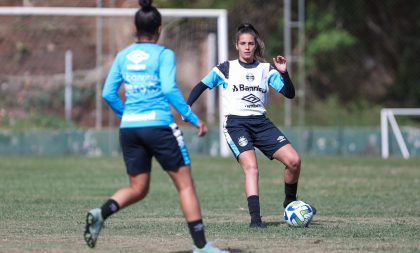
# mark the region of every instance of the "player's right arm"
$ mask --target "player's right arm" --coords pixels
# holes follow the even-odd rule
[[[184,98],[178,88],[176,84],[175,75],[176,70],[175,55],[171,50],[166,49],[162,52],[160,62],[160,69],[161,85],[162,91],[169,102],[181,115],[184,119],[194,125],[198,128],[198,134],[200,137],[205,135],[207,132],[207,127],[197,116],[191,109],[189,105],[185,102]]]
[[[204,84],[204,83],[200,81],[192,90],[187,100],[187,104],[191,106],[200,96],[205,90],[209,88],[209,87]]]
[[[169,49],[165,49],[161,54],[159,62],[160,67],[159,70],[159,74],[161,81],[161,88],[164,95],[169,102],[187,121],[196,126],[197,126],[199,122],[199,118],[197,116],[186,103],[184,98],[181,93],[176,84],[176,62],[175,55],[173,51]]]
[[[208,130],[207,126],[200,120],[197,126],[196,126],[198,129],[198,136],[200,137],[204,136],[207,132]]]
[[[191,91],[189,96],[187,100],[187,104],[191,106],[193,105],[193,104],[201,95],[206,89],[212,89],[215,87],[224,83],[226,83],[227,75],[229,67],[229,63],[230,62],[226,61],[222,63],[213,68]]]
[[[118,95],[118,91],[122,83],[123,79],[121,72],[119,62],[118,64],[119,57],[117,56],[113,63],[113,64],[108,74],[102,93],[103,98],[108,104],[112,109],[117,116],[121,118],[123,114],[125,105]]]

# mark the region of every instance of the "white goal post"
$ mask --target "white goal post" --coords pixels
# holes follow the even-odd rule
[[[395,136],[403,157],[406,159],[411,158],[406,144],[402,135],[401,131],[395,118],[395,115],[414,116],[420,116],[420,108],[385,108],[381,110],[381,132],[382,148],[381,152],[382,154],[382,158],[387,159],[389,156],[389,137],[388,122],[390,123],[393,133]]]
[[[0,7],[0,16],[79,16],[104,17],[133,16],[138,9],[136,8],[102,8],[80,7]],[[176,18],[210,18],[217,19],[217,59],[220,63],[228,59],[228,28],[227,11],[224,9],[172,9],[158,8],[163,17]],[[222,99],[219,97],[219,134],[220,154],[223,156],[228,156],[230,152],[223,135],[222,123],[223,121],[223,110]],[[221,92],[219,92],[220,97]]]

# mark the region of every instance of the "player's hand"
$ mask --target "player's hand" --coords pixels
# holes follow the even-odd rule
[[[200,120],[198,125],[196,126],[198,129],[198,136],[201,137],[205,136],[208,130],[207,126]]]
[[[278,55],[272,59],[274,60],[273,61],[276,68],[282,73],[286,72],[287,70],[286,58],[284,56]]]

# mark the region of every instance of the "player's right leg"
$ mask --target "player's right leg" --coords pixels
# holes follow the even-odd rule
[[[252,228],[266,228],[266,225],[262,221],[260,213],[259,190],[259,172],[255,150],[248,150],[241,153],[238,158],[239,163],[243,170],[245,177],[244,176],[245,193],[247,197],[248,207],[251,218],[251,221],[249,227]]]
[[[185,218],[187,223],[195,246],[192,253],[229,253],[229,251],[219,249],[210,242],[206,241],[200,206],[191,174],[191,167],[187,165],[182,167],[175,171],[167,171],[175,185],[179,195],[180,205]]]
[[[210,242],[208,242],[204,247],[200,249],[201,248],[196,248],[196,246],[193,250],[193,253],[230,253],[230,251],[226,250],[224,250],[220,249],[215,246]]]
[[[261,221],[259,195],[259,171],[256,154],[254,148],[254,138],[249,130],[254,122],[259,122],[263,117],[251,117],[235,116],[229,115],[224,125],[224,132],[225,138],[232,152],[239,162],[244,174],[244,186],[247,199],[249,212],[251,217],[250,228],[264,228],[267,226]]]
[[[195,251],[193,252],[214,253],[227,253],[227,251],[222,251],[207,242],[205,236],[200,206],[191,174],[190,159],[183,138],[182,132],[175,123],[170,125],[171,126],[158,128],[154,133],[155,134],[149,136],[150,140],[150,146],[154,156],[171,178],[178,192],[181,209],[183,213],[195,246],[199,251]]]

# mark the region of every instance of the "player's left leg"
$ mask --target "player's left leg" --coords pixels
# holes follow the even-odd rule
[[[137,202],[145,198],[149,192],[150,178],[150,172],[141,173],[136,175],[129,175],[129,182],[130,182],[129,186],[120,189],[112,195],[111,199],[115,200],[118,204],[120,209],[121,209]]]
[[[108,217],[117,212],[121,209],[129,205],[139,201],[143,199],[147,194],[149,189],[150,177],[150,173],[142,173],[135,175],[129,175],[130,186],[126,187],[120,189],[108,200],[103,204],[101,208],[96,208],[89,211],[86,218],[86,225],[84,234],[84,238],[88,246],[92,248],[95,247],[97,239],[105,221]]]
[[[286,207],[290,202],[297,200],[297,194],[298,182],[300,174],[301,168],[301,160],[299,155],[296,151],[291,144],[287,144],[279,149],[274,153],[273,158],[277,160],[282,162],[285,166],[284,175],[284,183],[285,199],[282,206]],[[317,213],[317,209],[312,205],[310,205],[315,215]]]
[[[290,202],[291,202],[297,199],[297,190],[301,167],[301,160],[299,155],[296,151],[291,144],[286,144],[274,153],[273,158],[281,162],[285,165],[284,175],[285,191],[285,199],[283,204],[285,208]]]

